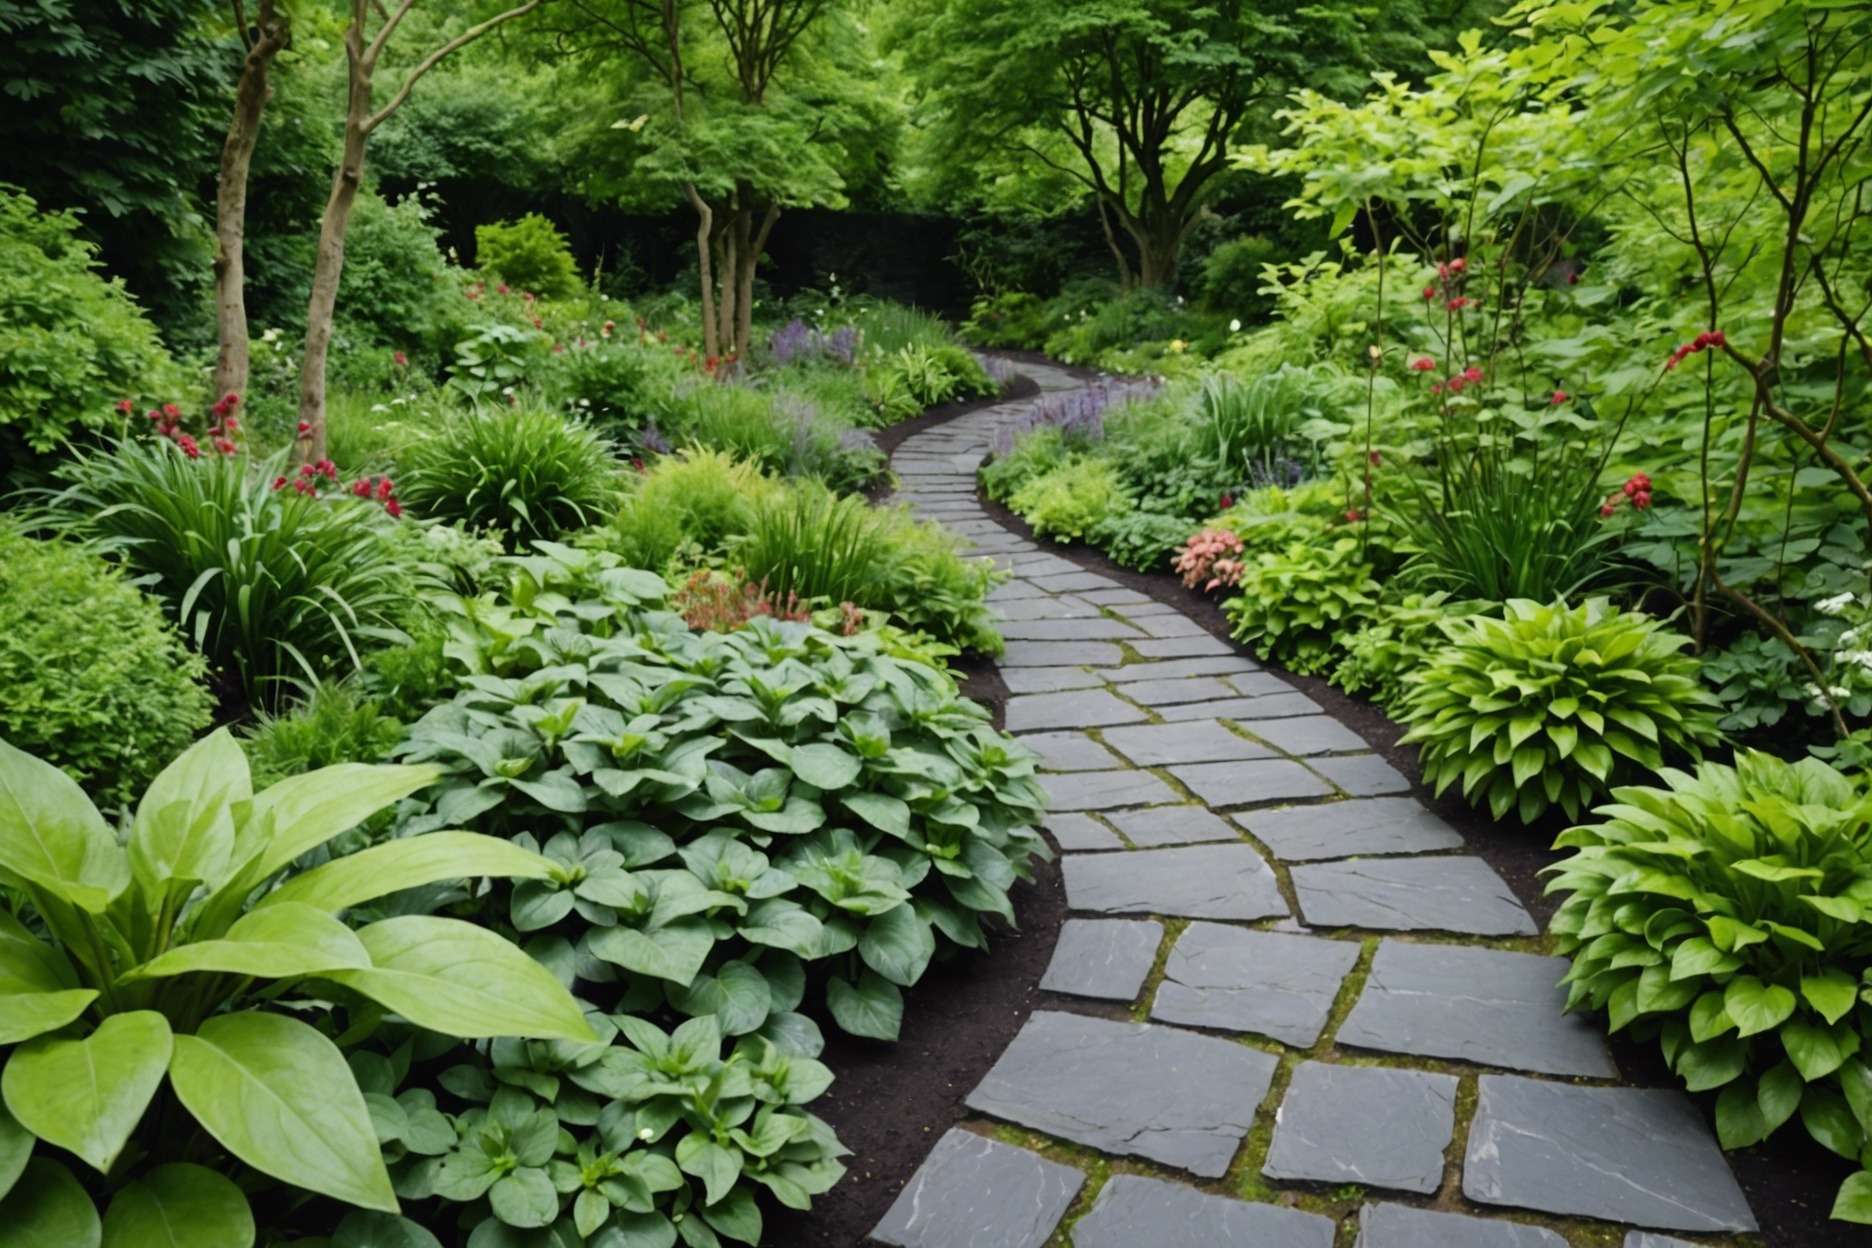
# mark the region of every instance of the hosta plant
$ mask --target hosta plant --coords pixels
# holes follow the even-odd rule
[[[1277,662],[1297,673],[1312,674],[1326,670],[1334,660],[1340,640],[1376,601],[1380,590],[1355,538],[1341,538],[1328,544],[1296,544],[1244,560],[1235,585],[1240,592],[1222,605],[1232,622],[1234,638],[1251,646],[1261,658]]]
[[[472,672],[466,690],[413,726],[405,754],[447,770],[417,828],[471,826],[505,837],[536,837],[562,866],[552,879],[514,889],[504,914],[538,949],[573,949],[579,977],[608,1008],[604,985],[634,976],[657,981],[669,1005],[690,1016],[717,1012],[728,1035],[750,1034],[762,1025],[775,984],[792,982],[810,962],[827,965],[826,1003],[845,1031],[894,1039],[907,989],[943,946],[983,947],[987,918],[1013,919],[1008,890],[1045,848],[1033,828],[1043,804],[1030,753],[998,734],[943,670],[895,654],[889,635],[866,629],[848,637],[801,622],[755,619],[734,632],[695,632],[662,604],[659,578],[613,565],[616,557],[543,545],[541,555],[514,561],[516,580],[506,597],[467,603],[452,651]]]
[[[1867,1167],[1847,1180],[1834,1216],[1872,1223],[1872,1070],[1865,1047],[1872,1030],[1872,803],[1864,784],[1814,759],[1791,762],[1747,751],[1730,766],[1704,762],[1692,773],[1666,769],[1662,787],[1619,787],[1597,812],[1604,821],[1569,829],[1557,843],[1575,852],[1554,867],[1549,890],[1567,895],[1550,927],[1571,960],[1568,1005],[1605,1011],[1611,1028],[1657,1038],[1668,1061],[1691,1091],[1716,1091],[1717,1130],[1725,1148],[1755,1145],[1796,1116],[1821,1145]]]
[[[338,765],[252,792],[240,746],[222,729],[181,755],[149,785],[121,842],[76,785],[59,770],[0,741],[0,887],[17,902],[0,910],[0,1046],[10,1046],[0,1078],[0,1237],[21,1244],[98,1244],[100,1196],[113,1248],[172,1243],[164,1224],[183,1216],[200,1242],[246,1247],[255,1233],[244,1190],[274,1180],[376,1211],[398,1208],[367,1107],[335,1036],[390,1013],[433,1032],[461,1037],[522,1036],[583,1042],[597,1039],[574,1000],[546,969],[496,934],[461,920],[416,915],[390,918],[354,929],[339,917],[346,909],[403,889],[470,876],[550,877],[552,862],[503,840],[456,832],[392,842],[275,883],[294,862],[385,806],[433,782],[434,768]]]
[[[1501,617],[1477,616],[1440,623],[1447,644],[1433,651],[1426,665],[1409,677],[1401,716],[1410,729],[1401,741],[1418,745],[1425,779],[1441,793],[1460,780],[1463,797],[1501,819],[1511,811],[1531,823],[1556,804],[1575,820],[1619,778],[1661,769],[1667,755],[1693,755],[1719,740],[1717,702],[1700,684],[1695,660],[1681,652],[1689,640],[1648,615],[1620,610],[1601,597],[1572,606],[1513,599],[1503,604]]]
[[[1408,593],[1397,602],[1380,604],[1360,627],[1341,642],[1344,653],[1332,671],[1331,682],[1348,692],[1368,697],[1379,706],[1389,709],[1398,707],[1409,687],[1407,676],[1425,666],[1430,655],[1444,640],[1438,626],[1445,620],[1490,612],[1494,604],[1478,600],[1451,602],[1449,593],[1438,591],[1426,594]]]

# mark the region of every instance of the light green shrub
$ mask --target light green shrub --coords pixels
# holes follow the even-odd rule
[[[1233,637],[1252,647],[1258,655],[1303,675],[1324,672],[1335,660],[1346,632],[1376,603],[1380,590],[1356,540],[1348,537],[1325,543],[1292,545],[1244,558],[1237,594],[1222,605],[1233,624]]]
[[[547,298],[564,298],[576,294],[582,288],[568,242],[552,221],[537,213],[529,213],[515,220],[481,225],[475,231],[477,268],[496,276],[513,288]]]
[[[1009,499],[1009,507],[1023,517],[1039,536],[1069,541],[1080,541],[1104,518],[1128,510],[1132,504],[1114,467],[1107,460],[1091,457],[1075,457],[1021,485]]]

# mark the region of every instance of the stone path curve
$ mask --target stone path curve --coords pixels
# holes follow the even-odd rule
[[[899,1248],[1348,1248],[1671,1248],[1732,1243],[1756,1223],[1702,1116],[1679,1091],[1622,1086],[1597,1024],[1561,1013],[1563,960],[1539,955],[1536,924],[1485,860],[1464,853],[1463,837],[1409,795],[1409,782],[1314,702],[1171,607],[1096,575],[1004,529],[977,505],[976,471],[998,434],[1039,399],[988,407],[906,438],[892,459],[905,503],[967,538],[1013,573],[991,596],[1003,620],[1008,725],[1044,757],[1069,911],[1041,988],[1050,994],[966,1101],[971,1119],[942,1137],[871,1237]],[[1047,394],[1082,384],[1058,368],[1023,366]]]

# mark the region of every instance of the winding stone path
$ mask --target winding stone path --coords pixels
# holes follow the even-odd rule
[[[999,437],[1036,399],[992,406],[906,438],[893,459],[904,503],[962,535],[1012,575],[991,594],[1008,646],[999,668],[1010,691],[1006,724],[1042,757],[1070,912],[1041,988],[1049,995],[966,1102],[975,1117],[944,1135],[871,1238],[897,1248],[1213,1248],[1563,1248],[1590,1243],[1674,1244],[1670,1231],[1725,1245],[1756,1223],[1700,1112],[1680,1091],[1623,1085],[1596,1022],[1562,1014],[1564,961],[1542,956],[1537,926],[1504,882],[1453,829],[1409,795],[1410,782],[1304,693],[1212,637],[1181,613],[1001,528],[975,501],[974,474]],[[1058,368],[1025,365],[1045,393],[1081,385]]]

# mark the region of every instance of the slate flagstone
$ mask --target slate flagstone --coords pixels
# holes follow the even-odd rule
[[[873,1242],[893,1248],[981,1248],[989,1244],[1011,1248],[1042,1248],[1084,1183],[1084,1173],[1019,1148],[954,1128],[940,1139],[870,1236]]]

